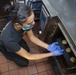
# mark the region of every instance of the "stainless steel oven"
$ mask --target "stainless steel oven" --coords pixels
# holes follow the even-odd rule
[[[52,63],[53,68],[55,71],[57,75],[76,75],[76,57],[74,52],[76,51],[75,45],[74,44],[72,40],[71,39],[71,38],[66,37],[62,31],[61,30],[59,26],[59,24],[63,24],[59,21],[58,17],[53,17],[55,18],[51,18],[50,21],[48,25],[48,29],[44,31],[47,31],[47,33],[44,41],[49,44],[53,42],[57,41],[59,46],[64,50],[64,52],[62,56],[55,57],[51,57],[49,58],[50,60],[51,65]],[[67,33],[65,34],[69,36]]]
[[[43,13],[41,13],[40,22],[41,22],[40,26],[41,24],[41,28],[43,32],[44,35],[45,33],[45,38],[43,34],[43,37],[45,42],[49,44],[53,42],[57,41],[59,46],[63,49],[64,49],[64,54],[61,56],[55,57],[51,57],[49,58],[50,62],[51,63],[53,68],[56,73],[56,75],[76,75],[76,9],[75,11],[76,4],[76,0],[69,0],[71,1],[67,0],[45,0],[47,1],[43,0],[42,0],[43,2],[43,6],[42,8]],[[46,12],[43,11],[43,9],[45,9],[49,16],[48,20],[46,16],[45,18],[45,15],[42,15]],[[46,23],[47,21],[47,25]]]

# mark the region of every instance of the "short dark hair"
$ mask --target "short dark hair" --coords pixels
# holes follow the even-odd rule
[[[11,4],[7,10],[10,14],[11,19],[13,23],[18,23],[22,25],[27,19],[27,17],[29,17],[32,13],[32,9],[28,6],[24,4],[16,3],[18,4],[12,5]]]

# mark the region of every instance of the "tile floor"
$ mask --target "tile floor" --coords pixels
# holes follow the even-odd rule
[[[49,62],[48,58],[40,60],[33,61],[29,61],[29,63],[28,67],[20,67],[14,63],[14,62],[6,59],[0,51],[0,75],[55,75],[53,70]],[[25,39],[30,48],[32,54],[33,53],[42,53],[41,48],[38,46],[32,43],[28,38],[29,37],[24,36],[23,38],[25,38]],[[36,36],[38,37],[37,34]],[[26,40],[26,39],[27,39],[28,40]]]

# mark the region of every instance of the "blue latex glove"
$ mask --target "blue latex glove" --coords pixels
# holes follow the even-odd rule
[[[48,44],[47,50],[51,52],[57,50],[61,50],[61,49],[58,45],[57,46],[58,42],[55,42],[53,43],[49,45]]]
[[[64,50],[56,50],[52,52],[53,56],[59,56],[63,54]]]

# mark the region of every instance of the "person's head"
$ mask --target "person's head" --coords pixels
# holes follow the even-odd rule
[[[10,13],[10,16],[13,23],[15,25],[15,27],[21,29],[22,28],[25,29],[26,28],[26,29],[29,29],[29,26],[31,26],[31,29],[33,26],[30,25],[34,25],[36,23],[34,22],[34,14],[32,10],[30,7],[24,4],[15,4],[15,5],[12,5],[8,7],[7,5],[6,10]],[[22,27],[25,27],[25,28]],[[27,27],[27,28],[26,28]]]

